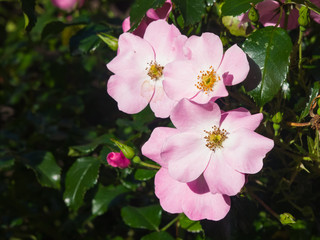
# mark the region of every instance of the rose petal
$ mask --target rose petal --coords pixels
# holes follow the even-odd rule
[[[141,150],[143,155],[158,163],[159,164],[164,167],[167,167],[167,162],[162,159],[160,155],[160,154],[163,144],[167,138],[173,135],[178,133],[178,130],[174,128],[162,127],[157,127],[159,128],[155,128],[151,134],[151,135],[147,142],[143,145]]]
[[[211,102],[204,105],[200,105],[196,103],[190,101],[186,99],[182,99],[173,109],[170,118],[175,127],[181,131],[185,131],[194,130],[200,133],[203,133],[203,130],[211,129],[213,125],[219,126],[220,118],[221,115],[219,106],[216,104]]]
[[[186,41],[185,46],[185,47],[190,49],[192,54],[191,59],[198,63],[198,65],[202,67],[201,71],[202,70],[207,70],[211,66],[213,67],[215,71],[216,71],[222,59],[223,53],[223,46],[221,41],[219,37],[216,35],[212,33],[203,33],[200,37],[196,36],[192,36]]]
[[[246,129],[238,129],[238,130],[229,135],[227,139],[223,142],[223,156],[226,162],[233,168],[238,171],[242,173],[254,174],[260,171],[263,165],[263,159],[269,151],[273,148],[274,144],[273,140],[272,140],[250,130]]]
[[[118,54],[112,61],[107,64],[108,69],[117,75],[120,75],[125,77],[130,76],[128,77],[135,75],[136,77],[147,76],[146,67],[147,69],[149,63],[155,59],[155,56],[152,48],[149,43],[145,40],[141,38],[130,33],[122,33],[119,38],[119,43]]]
[[[172,7],[172,4],[170,0],[167,0],[162,6],[162,7],[155,9],[150,9],[146,12],[146,16],[152,19],[152,20],[163,19],[167,19],[168,16],[171,11]]]
[[[188,218],[194,221],[199,221],[197,220],[205,219],[217,221],[222,219],[226,216],[230,209],[231,202],[229,196],[218,194],[213,194],[209,192],[201,195],[195,195],[187,190],[184,196],[185,199],[182,206],[183,211]]]
[[[154,90],[154,86],[149,84],[149,79],[143,82],[139,79],[131,77],[124,77],[116,75],[112,75],[109,79],[107,85],[107,91],[109,95],[117,101],[119,110],[129,114],[134,114],[139,112],[147,106],[153,94]],[[147,84],[150,87],[146,87]]]
[[[256,6],[257,9],[259,13],[259,21],[265,26],[275,26],[276,22],[277,23],[279,16],[279,14],[277,10],[280,6],[280,5],[277,1],[271,0],[264,0],[266,1],[259,2]]]
[[[252,115],[248,115],[240,110],[238,112],[236,108],[235,110],[229,111],[222,114],[220,127],[226,129],[229,133],[236,130],[240,128],[246,128],[246,129],[254,131],[260,124],[263,118],[263,114],[261,113],[256,114]]]
[[[220,81],[216,82],[214,86],[213,87],[213,91],[207,93],[203,91],[199,91],[197,95],[195,97],[191,98],[192,101],[201,104],[205,104],[212,100],[213,101],[214,101],[219,98],[222,97],[228,96],[228,92],[226,88],[225,87],[223,80],[221,79]]]
[[[219,194],[212,194],[208,192],[202,194],[198,194],[191,190],[186,183],[182,183],[177,181],[170,177],[167,169],[161,168],[158,172],[155,177],[155,195],[160,199],[160,204],[164,210],[173,213],[179,213],[184,212],[188,218],[195,221],[203,219],[214,220],[219,220],[225,217],[230,209],[230,198],[227,196]],[[197,182],[195,185],[199,185]]]
[[[168,97],[176,101],[178,101],[184,98],[188,98],[189,99],[195,96],[199,91],[195,85],[197,81],[198,70],[194,68],[194,61],[175,61],[166,65],[163,71],[164,77],[163,83],[164,91],[167,93]]]
[[[243,186],[245,182],[245,175],[235,170],[228,165],[225,160],[222,151],[216,149],[216,153],[212,154],[209,164],[204,172],[204,177],[207,183],[210,190],[212,194],[218,193],[225,194],[229,196],[237,195]],[[236,155],[233,156],[236,157]]]
[[[210,158],[211,152],[205,145],[203,140],[199,134],[192,132],[184,132],[173,135],[166,140],[163,146],[161,154],[161,158],[168,163],[168,169],[171,176],[175,179],[181,182],[189,182],[194,180],[198,178],[202,173],[205,169],[207,165]]]
[[[174,39],[182,34],[180,32],[173,24],[169,24],[164,20],[156,20],[158,21],[151,22],[147,28],[143,38],[148,41],[153,48],[156,55],[156,59],[157,63],[163,66],[175,59],[175,48],[180,47],[174,45]]]
[[[185,193],[187,189],[187,185],[185,183],[181,183],[175,180],[169,176],[168,171],[167,169],[163,168],[161,168],[157,173],[155,177],[155,193],[158,198],[159,198],[161,207],[166,211],[170,213],[180,213],[183,211],[182,206],[182,202],[184,199]]]
[[[161,118],[165,118],[169,117],[170,114],[177,102],[170,99],[166,94],[163,89],[162,83],[159,81],[157,82],[156,83],[155,92],[151,100],[150,105],[150,106],[152,110],[155,114],[155,116]]]
[[[131,27],[130,24],[130,17],[127,17],[127,19],[126,17],[122,23],[122,27],[124,33],[125,32],[129,31]]]
[[[221,64],[218,69],[217,72],[220,76],[224,77],[224,83],[228,86],[237,84],[241,82],[246,78],[249,71],[249,64],[246,55],[241,48],[240,48],[235,44],[226,51],[223,57]],[[229,76],[232,75],[232,77]],[[227,75],[224,74],[226,73]]]

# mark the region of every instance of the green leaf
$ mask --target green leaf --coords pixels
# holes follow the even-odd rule
[[[255,89],[249,92],[259,106],[262,106],[273,99],[276,93],[277,94],[285,80],[289,69],[289,59],[292,48],[291,40],[287,32],[281,28],[267,27],[256,31],[247,38],[244,44],[243,49],[255,63],[259,66],[261,73],[261,81]]]
[[[181,227],[189,232],[193,232],[194,233],[203,231],[202,227],[200,223],[200,221],[194,221],[190,220],[187,216],[183,215],[181,216],[183,217],[179,218],[179,222]]]
[[[157,171],[156,170],[142,169],[137,169],[134,175],[135,179],[142,181],[145,181],[150,179],[154,177]]]
[[[179,9],[184,19],[184,21],[185,25],[189,25],[197,23],[201,21],[202,17],[205,12],[205,8],[206,6],[204,1],[202,0],[196,0],[198,1],[192,0],[176,0],[174,1],[173,1],[178,9]]]
[[[221,10],[222,16],[237,16],[247,11],[251,7],[250,3],[256,4],[257,3],[263,1],[261,0],[225,0],[225,2],[222,7]]]
[[[66,204],[69,207],[73,210],[77,210],[81,206],[83,202],[83,198],[87,190],[94,186],[97,181],[100,164],[100,162],[97,158],[91,157],[84,157],[76,160],[76,161],[67,172],[65,184],[65,191],[63,197]]]
[[[129,190],[122,186],[123,185],[115,186],[111,185],[106,187],[100,184],[99,185],[98,190],[93,200],[92,201],[92,215],[96,216],[104,214],[108,209],[109,205],[115,198],[121,194],[128,192]]]
[[[72,55],[78,55],[91,53],[95,51],[101,43],[101,39],[96,35],[103,32],[108,34],[112,30],[108,27],[100,24],[96,24],[94,25],[89,25],[79,31],[73,36],[71,37],[70,42],[70,51]]]
[[[313,154],[314,152],[314,143],[313,139],[309,136],[307,136],[307,140],[308,148],[309,153]]]
[[[282,213],[284,214],[280,214],[280,221],[283,225],[294,224],[295,222],[295,220],[293,216],[289,213]]]
[[[148,10],[152,8],[155,9],[160,7],[164,4],[165,0],[136,0],[134,4],[132,6],[130,13],[130,20],[131,26],[133,30],[138,26]]]
[[[43,39],[48,36],[52,34],[57,34],[63,31],[65,27],[69,26],[69,25],[64,23],[60,21],[54,21],[47,24],[46,25],[42,31],[41,36],[42,40]]]
[[[118,39],[109,34],[103,33],[98,33],[97,36],[107,44],[111,50],[116,51],[118,48]]]
[[[39,182],[42,186],[49,187],[57,189],[60,189],[60,179],[61,169],[57,164],[55,159],[52,153],[51,152],[39,151],[35,151],[37,152],[32,152],[23,156],[24,158],[23,162],[26,164],[27,168],[31,169],[34,171]]]
[[[135,228],[139,228],[153,230],[157,230],[161,220],[162,210],[160,206],[158,205],[150,205],[152,206],[142,207],[140,208],[136,207],[128,206],[121,209],[121,215],[125,223],[129,226]]]
[[[37,19],[35,12],[35,8],[36,2],[35,0],[21,0],[22,10],[24,14],[25,24],[25,28],[27,32],[31,31],[31,29],[35,26]]]
[[[69,151],[68,155],[71,156],[80,156],[89,154],[95,150],[99,145],[105,144],[113,146],[114,145],[112,141],[109,139],[113,137],[113,136],[109,134],[105,134],[97,138],[92,142],[88,144],[83,145],[73,146],[69,147]]]
[[[141,238],[141,240],[174,240],[174,239],[169,233],[165,232],[154,232],[152,233],[147,235]]]
[[[304,110],[301,114],[300,116],[300,120],[306,117],[309,113],[310,108],[312,101],[319,93],[320,88],[320,84],[319,82],[315,82],[312,88],[311,87],[311,92],[309,96],[309,100],[306,105]]]

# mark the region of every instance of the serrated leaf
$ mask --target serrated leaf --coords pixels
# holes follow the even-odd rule
[[[169,233],[165,232],[154,232],[152,233],[147,235],[141,238],[141,240],[174,240],[174,239]]]
[[[203,231],[202,227],[200,223],[200,221],[193,221],[189,219],[189,218],[184,215],[183,216],[179,218],[179,222],[181,227],[189,232],[193,232],[194,233]]]
[[[25,28],[27,32],[31,31],[31,29],[35,26],[37,19],[35,12],[35,8],[36,2],[35,0],[21,0],[22,10],[24,14],[25,24]]]
[[[261,71],[261,81],[257,87],[249,93],[258,105],[262,106],[273,99],[276,93],[277,94],[285,80],[289,69],[289,59],[292,48],[291,40],[287,32],[281,28],[267,27],[262,29],[257,30],[247,38],[244,44],[243,49],[249,56],[259,67]]]
[[[152,8],[155,9],[160,7],[164,4],[165,0],[136,0],[134,4],[132,6],[130,13],[130,22],[133,30],[137,27],[145,15],[148,10]]]
[[[68,155],[71,156],[79,156],[86,155],[94,151],[99,145],[103,144],[107,144],[112,146],[114,145],[112,141],[110,140],[113,136],[109,134],[105,134],[101,136],[100,136],[90,143],[83,145],[73,146],[69,147],[69,151]]]
[[[121,209],[121,215],[124,222],[129,226],[135,228],[139,228],[153,230],[157,230],[161,220],[162,210],[160,206],[158,205],[150,205],[152,206],[142,207],[140,208],[136,207],[128,206]]]
[[[101,32],[107,33],[111,31],[112,30],[108,27],[100,24],[97,24],[93,25],[89,25],[79,31],[73,36],[71,37],[70,42],[70,51],[72,55],[88,54],[96,50],[100,44],[101,43],[101,39],[96,35],[99,33],[103,33]]]
[[[135,179],[142,181],[145,181],[150,179],[154,177],[157,172],[156,170],[142,169],[138,169],[136,170],[134,175]]]
[[[257,3],[262,1],[264,0],[225,0],[225,1],[221,9],[222,16],[237,16],[249,10],[251,6],[250,3],[256,4]]]
[[[177,0],[173,1],[178,9],[179,9],[182,15],[184,20],[184,24],[187,25],[195,24],[201,21],[202,17],[202,16],[205,12],[205,9],[206,5],[204,1],[205,0],[196,0],[198,1],[190,0]]]
[[[304,110],[301,114],[300,116],[300,120],[306,117],[309,113],[310,108],[312,101],[319,93],[320,88],[320,84],[319,82],[315,82],[312,88],[311,87],[311,92],[309,96],[309,100],[306,105]]]
[[[98,190],[93,200],[92,201],[92,215],[97,216],[104,214],[108,209],[110,203],[117,197],[121,194],[128,192],[129,190],[122,186],[123,185],[115,186],[111,185],[106,187],[100,184],[99,185]]]
[[[60,189],[60,179],[61,169],[57,164],[55,159],[52,153],[51,152],[39,151],[35,151],[37,152],[32,152],[23,156],[24,157],[24,161],[23,161],[26,165],[26,166],[34,171],[39,182],[42,186],[55,188],[56,189]]]
[[[94,186],[97,181],[100,164],[100,162],[97,158],[91,157],[84,157],[76,160],[75,162],[68,171],[66,176],[65,187],[65,191],[63,197],[65,202],[68,207],[75,211],[81,206],[83,202],[83,198],[87,190]]]

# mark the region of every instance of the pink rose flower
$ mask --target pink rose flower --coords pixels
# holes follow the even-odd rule
[[[149,103],[152,110],[157,117],[167,118],[176,102],[168,98],[162,87],[163,77],[163,70],[166,65],[174,60],[184,58],[183,50],[182,46],[188,37],[182,35],[174,25],[169,25],[165,20],[158,20],[149,24],[143,38],[137,36],[131,33],[124,33],[120,35],[118,45],[118,54],[111,62],[107,64],[108,69],[114,73],[110,78],[107,85],[108,94],[118,102],[118,106],[121,111],[131,114],[137,113],[144,109]]]
[[[260,2],[255,6],[258,11],[260,16],[259,19],[260,23],[265,27],[270,26],[275,26],[279,20],[280,14],[280,9],[281,5],[278,1],[270,0],[265,0]],[[289,16],[288,17],[287,29],[290,30],[297,28],[299,26],[298,19],[299,15],[299,11],[295,8],[293,4],[288,4],[284,6],[291,7]],[[320,23],[320,15],[313,11],[310,11],[310,16],[315,22]],[[239,16],[239,18],[242,24],[248,22],[249,23],[248,12]],[[284,8],[279,26],[279,27],[285,28],[285,10]],[[318,7],[320,7],[320,0],[309,0]],[[281,0],[282,4],[285,0]]]
[[[280,6],[281,6],[279,2],[271,0],[265,0],[265,1],[258,3],[256,6],[260,16],[259,20],[263,25],[264,26],[275,26],[277,23],[279,19],[280,15]],[[292,7],[295,5],[285,5],[293,8],[291,9],[290,8],[290,13],[288,17],[287,29],[290,30],[297,28],[299,25],[298,23],[299,11]],[[284,28],[285,26],[285,17],[286,13],[284,8],[280,22],[280,27]],[[284,2],[284,0],[280,1]]]
[[[53,4],[54,5],[59,8],[66,11],[70,11],[76,7],[81,7],[84,3],[85,0],[51,0]]]
[[[107,160],[108,164],[112,166],[112,167],[127,168],[130,164],[130,160],[126,158],[122,152],[121,151],[119,152],[110,152],[107,156]]]
[[[241,108],[226,112],[221,112],[219,106],[212,102],[204,105],[200,105],[185,99],[182,99],[173,110],[170,118],[176,129],[166,128],[156,128],[153,132],[149,140],[142,148],[142,153],[146,156],[157,162],[162,166],[168,169],[170,177],[181,183],[189,183],[197,179],[202,176],[207,184],[210,191],[213,194],[219,193],[231,196],[236,195],[241,189],[245,182],[245,174],[254,174],[261,170],[263,163],[263,159],[268,152],[273,148],[274,144],[272,140],[253,132],[259,125],[262,119],[262,113],[251,115],[248,110]],[[159,153],[155,149],[161,149]]]
[[[269,26],[274,26],[278,23],[280,16],[280,9],[281,5],[278,1],[270,0],[265,0],[256,4],[256,8],[259,14],[259,21],[262,25],[266,27]],[[294,5],[290,4],[292,5],[287,4],[286,6],[291,7],[289,16],[288,17],[287,29],[290,30],[297,28],[299,26],[298,22],[299,12],[296,8],[293,8]],[[284,8],[283,11],[280,22],[279,27],[285,28],[285,18],[286,13]],[[240,22],[242,23],[249,22],[248,13],[248,11],[246,14],[242,14],[239,18]],[[285,0],[281,0],[282,3]]]
[[[163,6],[157,9],[149,9],[146,13],[146,15],[142,20],[139,25],[132,33],[138,36],[143,37],[143,36],[148,25],[152,22],[161,19],[167,20],[168,17],[170,12],[171,12],[172,6],[171,0],[166,0],[166,1],[163,5]],[[128,17],[123,21],[122,26],[123,32],[127,32],[131,28],[130,17]]]
[[[219,37],[212,33],[203,33],[200,37],[196,36],[192,36],[185,42],[185,51],[189,58],[184,60],[175,61],[167,65],[164,70],[164,82],[163,80],[164,89],[170,99],[178,101],[184,98],[190,99],[197,103],[204,104],[221,97],[229,95],[224,85],[234,85],[243,81],[246,77],[249,71],[249,66],[246,55],[237,45],[232,45],[223,55],[223,46]]]
[[[164,210],[170,213],[185,213],[188,218],[194,221],[204,219],[215,220],[219,220],[225,217],[230,208],[230,200],[229,196],[220,194],[212,194],[209,190],[207,183],[202,175],[195,180],[188,183],[180,182],[170,176],[167,169],[168,165],[161,157],[161,147],[166,139],[180,132],[177,129],[165,127],[161,127],[154,129],[149,139],[142,148],[142,154],[160,164],[162,166],[155,176],[155,195],[160,199],[160,204]]]
[[[313,11],[310,11],[310,16],[313,20],[319,24],[320,24],[320,15]],[[314,4],[319,8],[320,8],[320,0],[309,0]]]
[[[169,174],[166,168],[162,167],[157,173],[155,177],[155,195],[160,199],[160,204],[165,211],[172,213],[184,213],[190,219],[194,221],[205,219],[218,221],[226,216],[230,209],[230,196],[219,194],[212,194],[209,189],[202,175],[197,179],[188,183],[182,183],[172,178]]]

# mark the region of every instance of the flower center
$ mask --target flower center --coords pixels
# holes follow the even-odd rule
[[[216,82],[220,80],[220,78],[216,72],[214,70],[212,66],[210,66],[209,70],[205,71],[200,71],[200,73],[197,78],[198,80],[197,84],[194,85],[200,90],[204,91],[206,95],[209,92],[213,91],[213,88]]]
[[[152,61],[147,65],[151,66],[148,68],[147,66],[146,70],[148,70],[148,77],[149,75],[152,80],[158,80],[163,74],[163,69],[164,67],[153,61]]]
[[[206,141],[206,145],[210,150],[214,151],[218,148],[222,148],[223,147],[222,145],[224,141],[225,140],[229,137],[226,136],[229,134],[225,129],[221,129],[215,126],[213,126],[212,129],[213,129],[212,131],[208,131],[204,130],[205,133],[207,133],[207,136],[204,137]]]

